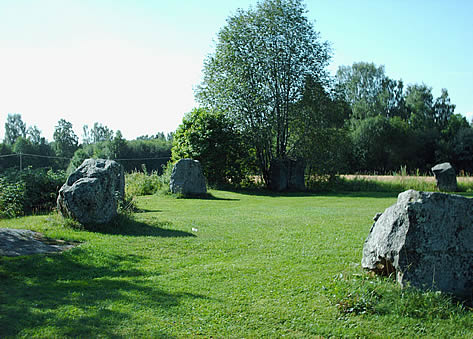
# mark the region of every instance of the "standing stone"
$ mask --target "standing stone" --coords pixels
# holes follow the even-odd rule
[[[79,221],[82,225],[108,223],[117,213],[117,202],[124,197],[125,183],[123,167],[118,163],[112,160],[96,159],[86,159],[68,178],[65,184],[61,187],[57,201],[57,208],[64,217],[68,217]]]
[[[435,177],[437,182],[437,186],[440,191],[453,192],[457,191],[457,183],[456,174],[455,170],[450,163],[446,162],[435,166],[431,169]]]
[[[172,171],[170,185],[170,189],[172,193],[179,193],[185,195],[201,195],[207,193],[206,186],[206,181],[203,175],[201,165],[199,161],[190,159],[180,159],[174,166]]]
[[[425,290],[438,290],[456,295],[460,297],[473,297],[473,200],[461,196],[435,192],[421,192],[410,190],[399,194],[397,203],[386,209],[382,215],[378,216],[364,244],[363,251],[362,266],[377,273],[386,275],[393,274],[401,285],[409,283],[413,286]]]
[[[304,175],[305,167],[303,162],[286,158],[284,159],[272,159],[270,166],[271,189],[275,191],[284,191],[288,190],[295,191],[305,191],[305,180]]]

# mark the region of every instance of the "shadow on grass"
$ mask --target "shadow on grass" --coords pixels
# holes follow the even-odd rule
[[[136,213],[158,213],[162,212],[162,210],[154,209],[156,210],[150,209],[137,208],[135,212]]]
[[[174,196],[178,199],[192,199],[207,200],[226,201],[238,201],[241,199],[229,198],[225,198],[217,197],[213,195],[210,193],[204,193],[206,194],[188,195],[177,194]]]
[[[27,336],[58,337],[94,337],[98,335],[106,337],[132,336],[134,331],[144,325],[136,321],[136,313],[152,314],[165,311],[179,304],[181,299],[194,299],[207,297],[186,293],[174,293],[163,290],[151,282],[150,275],[156,276],[160,273],[142,271],[133,267],[145,258],[138,255],[113,255],[106,253],[93,254],[78,248],[62,254],[27,256],[12,258],[0,257],[0,336],[5,337]],[[154,337],[169,336],[158,330],[148,334]],[[129,333],[120,333],[119,329],[127,329]]]
[[[305,191],[300,192],[290,191],[277,192],[266,189],[229,189],[224,191],[226,191],[234,193],[252,196],[271,197],[307,197],[321,195],[320,193]]]
[[[275,192],[268,190],[261,189],[263,190],[229,190],[229,192],[246,195],[253,196],[276,198],[283,197],[315,197],[319,196],[338,197],[342,198],[345,197],[353,197],[357,198],[361,197],[372,198],[382,198],[397,197],[400,192],[380,192],[376,191],[372,192],[352,191],[324,191],[312,191],[294,192],[290,191],[282,192]]]
[[[150,224],[135,220],[134,218],[126,215],[118,215],[110,224],[96,225],[91,225],[87,227],[87,230],[104,234],[113,235],[138,236],[170,237],[195,237],[195,235],[185,231],[175,230],[168,228],[172,223],[154,221]]]

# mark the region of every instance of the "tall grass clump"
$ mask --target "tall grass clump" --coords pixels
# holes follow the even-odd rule
[[[402,318],[411,318],[422,319],[428,321],[434,321],[437,319],[447,319],[464,316],[468,316],[469,312],[467,308],[464,304],[470,302],[456,300],[453,296],[437,291],[424,291],[414,288],[408,286],[403,288],[388,277],[372,277],[366,274],[338,274],[327,288],[331,302],[338,310],[342,314],[351,314],[355,315],[368,314],[380,316],[388,316]]]
[[[169,192],[169,186],[172,169],[172,165],[170,162],[165,166],[163,166],[163,172],[160,176],[157,171],[153,171],[148,174],[144,166],[142,171],[134,171],[130,173],[126,174],[125,185],[126,193],[132,196],[137,196],[152,195],[161,192]]]
[[[138,171],[134,171],[126,175],[125,183],[126,187],[125,189],[128,195],[129,194],[133,196],[139,196],[155,194],[158,190],[160,186],[157,172],[153,172],[149,174],[142,172]]]
[[[406,166],[401,166],[400,170],[389,175],[357,175],[311,176],[307,181],[307,186],[310,191],[319,192],[395,192],[397,193],[412,189],[419,191],[438,191],[435,178],[433,176],[421,175],[419,169],[411,173],[408,171]],[[467,176],[458,175],[457,179],[458,185],[458,192],[473,192],[473,179]]]
[[[396,176],[386,180],[382,180],[378,177],[368,178],[361,177],[347,178],[342,177],[338,179],[338,189],[344,191],[356,191],[379,192],[400,192],[411,189],[422,191],[438,191],[435,182],[425,180],[421,177],[408,177]]]

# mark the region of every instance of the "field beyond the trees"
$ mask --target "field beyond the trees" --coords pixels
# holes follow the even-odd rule
[[[349,180],[353,180],[355,179],[371,181],[390,182],[403,181],[409,180],[435,184],[435,177],[431,176],[421,176],[405,175],[407,176],[399,175],[341,175],[341,177]],[[469,176],[458,176],[456,181],[460,184],[473,184],[473,177]]]
[[[179,199],[171,196],[153,195],[136,198],[139,211],[115,228],[106,228],[93,232],[72,228],[55,214],[0,220],[0,227],[31,229],[43,233],[48,237],[82,242],[80,246],[61,254],[0,258],[0,336],[37,337],[244,337],[420,337],[473,337],[473,310],[440,293],[401,289],[391,279],[371,277],[360,268],[362,247],[372,224],[372,217],[397,201],[395,193],[296,194],[242,193],[212,191],[209,199]]]

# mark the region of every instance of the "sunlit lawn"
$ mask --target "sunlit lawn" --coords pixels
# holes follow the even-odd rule
[[[425,335],[431,337],[473,337],[473,312],[438,294],[401,291],[391,280],[370,278],[360,268],[362,246],[371,226],[373,215],[395,202],[395,194],[371,193],[325,195],[296,194],[280,195],[252,194],[212,191],[213,199],[179,199],[163,196],[147,196],[138,198],[138,206],[141,210],[127,226],[113,231],[92,232],[76,230],[63,226],[57,215],[40,216],[0,221],[0,227],[27,228],[42,232],[51,237],[83,241],[79,247],[61,254],[10,258],[0,257],[0,336],[49,337],[196,337],[316,337],[343,336],[404,337]]]

